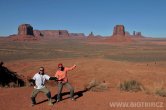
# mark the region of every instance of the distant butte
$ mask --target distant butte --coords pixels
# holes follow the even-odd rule
[[[83,35],[85,34],[83,33],[69,33],[68,30],[34,30],[32,26],[29,24],[20,24],[18,28],[18,34],[10,35],[9,38],[11,38],[13,40],[25,41],[26,40],[30,41],[32,40],[49,39],[67,38],[74,38],[95,39],[103,38],[105,37],[103,36],[95,36],[92,31],[88,36]],[[137,32],[133,31],[133,35],[130,35],[130,33],[126,31],[124,25],[119,24],[121,25],[117,25],[114,27],[112,36],[107,36],[106,38],[105,36],[106,40],[113,42],[129,42],[136,38],[144,38],[144,36],[142,36],[141,32]]]
[[[9,36],[12,40],[17,40],[21,41],[28,40],[37,40],[37,39],[34,35],[33,31],[33,27],[29,24],[21,24],[20,26],[19,24],[18,30],[18,34],[17,35],[13,35]]]
[[[139,38],[144,38],[144,36],[142,36],[141,32],[135,32],[134,30],[133,35],[130,35],[130,33],[126,31],[125,32],[125,28],[124,25],[116,25],[114,28],[112,36],[109,37],[105,40],[112,42],[130,42]]]

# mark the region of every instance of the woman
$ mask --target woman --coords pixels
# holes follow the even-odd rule
[[[55,77],[57,77],[59,81],[58,82],[58,90],[57,97],[57,101],[58,103],[61,99],[61,94],[63,86],[66,86],[70,91],[70,96],[71,100],[75,101],[73,100],[75,100],[74,95],[74,89],[68,81],[67,72],[76,68],[76,65],[73,66],[69,68],[68,67],[64,67],[62,63],[61,63],[59,64],[58,65],[58,69],[55,75]]]

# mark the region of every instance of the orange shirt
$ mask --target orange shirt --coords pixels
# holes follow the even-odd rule
[[[69,68],[66,67],[65,66],[64,71],[57,70],[56,75],[55,73],[55,77],[59,78],[57,79],[59,80],[63,80],[58,82],[60,82],[64,83],[68,82],[67,72],[74,69],[75,67],[76,69],[76,65],[73,66]]]

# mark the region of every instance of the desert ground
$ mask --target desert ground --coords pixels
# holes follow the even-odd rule
[[[0,88],[0,110],[67,110],[65,109],[74,110],[166,110],[166,98],[155,93],[156,89],[166,88],[166,45],[166,39],[157,39],[151,38],[139,40],[134,41],[125,43],[121,42],[117,43],[113,43],[96,40],[78,39],[56,39],[52,40],[32,41],[13,41],[7,40],[0,38],[0,60],[4,62],[4,66],[20,75],[27,77],[31,77],[38,71],[39,67],[44,66],[47,74],[53,77],[57,69],[57,63],[63,63],[67,68],[75,64],[77,65],[76,69],[68,73],[69,81],[75,89],[75,95],[76,101],[71,101],[69,97],[68,91],[65,87],[63,90],[63,100],[57,103],[52,106],[48,106],[46,96],[42,93],[38,95],[36,99],[38,104],[32,107],[30,97],[33,88],[32,86],[28,86],[12,88]],[[127,91],[120,90],[119,85],[127,80],[135,80],[141,83],[143,89],[137,92]],[[159,103],[159,106],[143,107],[144,106],[128,107],[113,107],[109,104],[113,102],[128,102],[126,103],[135,102],[152,102]],[[106,83],[108,87],[106,90],[96,91],[84,91],[87,84],[93,80],[95,80]],[[55,97],[57,93],[57,87],[55,83],[51,81],[48,81],[47,85],[51,92],[54,103],[55,101]]]

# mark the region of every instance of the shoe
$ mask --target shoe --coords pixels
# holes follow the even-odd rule
[[[74,97],[70,99],[73,101],[77,101],[76,100]]]
[[[32,108],[35,104],[36,103],[32,103],[31,107],[32,105]]]
[[[31,97],[32,103],[31,107],[32,105],[33,107],[36,103],[35,97]]]
[[[53,104],[51,100],[51,98],[48,103],[48,105],[53,106]]]
[[[57,99],[56,102],[60,102],[60,99]]]
[[[51,104],[49,101],[48,105],[53,106],[53,105],[52,101]]]

